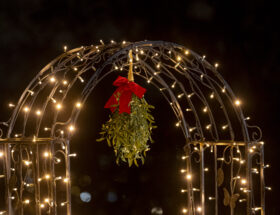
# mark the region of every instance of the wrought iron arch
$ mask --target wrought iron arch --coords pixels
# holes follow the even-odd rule
[[[13,214],[27,214],[25,204],[34,203],[33,211],[38,215],[47,213],[54,214],[66,213],[71,215],[71,201],[70,160],[71,155],[69,143],[82,107],[93,90],[109,74],[126,75],[129,67],[128,52],[132,49],[134,62],[134,75],[147,81],[147,85],[152,83],[169,103],[178,120],[175,125],[180,127],[186,139],[185,154],[182,159],[186,162],[186,168],[182,170],[186,177],[187,189],[182,189],[182,193],[187,192],[187,207],[181,212],[191,215],[200,213],[204,214],[208,213],[219,214],[222,207],[221,198],[226,201],[229,213],[255,214],[259,210],[264,215],[264,177],[263,142],[261,142],[261,130],[256,126],[248,126],[248,118],[243,115],[239,100],[217,70],[218,66],[212,66],[205,58],[182,46],[174,43],[159,41],[145,41],[133,43],[126,42],[118,43],[113,41],[106,45],[102,43],[96,46],[86,46],[67,51],[55,59],[41,70],[26,88],[15,107],[9,121],[0,123],[0,148],[3,152],[4,177],[6,182],[5,191],[6,208],[2,213]],[[206,211],[205,176],[205,153],[213,153],[212,165],[214,174],[213,195],[209,200],[214,200],[210,205],[210,210]],[[56,191],[62,179],[65,183],[65,200],[58,199]],[[254,193],[253,182],[255,168],[260,174],[258,178],[259,187]],[[64,178],[56,172],[57,165],[64,165],[65,169]],[[26,196],[25,192],[30,186],[34,188],[34,196]],[[191,180],[196,170],[199,174],[196,181]],[[223,186],[224,196],[218,195]],[[238,192],[240,203],[235,202]],[[256,168],[251,167],[257,158]],[[227,175],[224,165],[231,172]],[[17,202],[16,207],[13,202]],[[246,201],[245,207],[243,201]]]

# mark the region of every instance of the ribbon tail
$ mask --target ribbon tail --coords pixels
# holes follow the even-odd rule
[[[132,92],[130,91],[126,91],[122,93],[120,97],[119,110],[119,114],[123,113],[124,112],[128,113],[129,115],[131,112],[130,102],[132,97]]]

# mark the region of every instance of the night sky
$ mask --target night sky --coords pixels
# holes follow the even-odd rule
[[[243,112],[251,118],[251,124],[257,124],[262,128],[265,145],[265,160],[273,167],[266,171],[266,185],[272,187],[272,191],[267,193],[266,212],[270,215],[280,215],[278,199],[279,190],[279,157],[280,149],[278,136],[280,128],[279,99],[280,85],[279,36],[279,12],[275,2],[262,0],[252,1],[206,1],[201,0],[177,1],[163,1],[91,0],[64,0],[59,1],[49,0],[28,0],[16,1],[0,1],[0,121],[8,120],[10,112],[7,107],[8,102],[16,102],[22,92],[32,78],[48,63],[63,52],[63,46],[67,45],[70,49],[84,45],[98,44],[101,38],[107,43],[112,39],[119,41],[163,40],[181,44],[206,57],[210,63],[220,62],[220,72],[239,98],[243,101]],[[96,143],[101,124],[107,119],[109,112],[102,108],[107,99],[102,96],[103,89],[107,88],[104,83],[93,93],[79,120],[79,129],[73,140],[71,148],[80,155],[72,161],[73,188],[73,214],[88,214],[105,215],[109,214],[136,215],[150,214],[153,207],[160,207],[165,215],[179,214],[185,199],[180,192],[183,180],[178,170],[181,166],[180,159],[184,142],[183,134],[174,127],[175,116],[168,119],[161,117],[172,110],[157,97],[149,101],[159,110],[153,113],[160,128],[154,134],[155,142],[144,166],[139,168],[128,168],[124,165],[119,167],[115,164],[112,150],[104,143]],[[80,200],[79,193],[86,191],[92,194],[92,199],[88,204]]]

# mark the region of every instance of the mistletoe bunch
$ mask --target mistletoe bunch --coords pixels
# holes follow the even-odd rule
[[[116,162],[118,165],[120,161],[127,162],[130,168],[134,163],[137,167],[139,159],[144,165],[146,154],[150,149],[148,141],[153,142],[151,137],[152,129],[155,128],[154,123],[154,118],[151,114],[151,109],[154,109],[154,106],[148,104],[144,98],[140,98],[132,93],[131,100],[129,104],[130,109],[131,109],[130,113],[125,113],[127,112],[120,113],[120,103],[121,93],[118,92],[115,96],[117,104],[110,106],[116,110],[110,115],[110,119],[104,124],[102,125],[101,138],[96,141],[101,141],[106,140],[109,146],[114,148],[114,150],[116,157]]]

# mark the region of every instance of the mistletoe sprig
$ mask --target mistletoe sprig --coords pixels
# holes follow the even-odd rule
[[[131,111],[130,113],[120,113],[119,108],[120,96],[119,92],[116,97],[118,104],[114,106],[117,109],[110,116],[110,118],[106,123],[102,125],[101,138],[96,141],[102,141],[106,140],[109,146],[114,148],[114,150],[116,157],[116,163],[118,164],[122,161],[128,163],[129,167],[133,165],[133,162],[137,167],[139,159],[144,165],[146,154],[150,149],[148,141],[153,142],[151,137],[152,129],[155,128],[154,123],[154,118],[151,114],[151,109],[154,109],[154,106],[148,104],[144,98],[139,98],[134,94],[132,94],[132,98],[129,105],[130,105]]]

